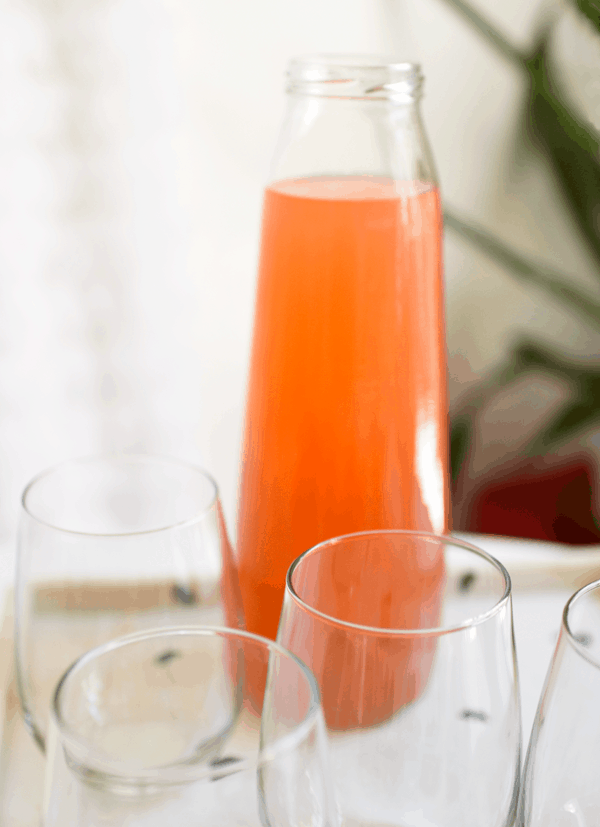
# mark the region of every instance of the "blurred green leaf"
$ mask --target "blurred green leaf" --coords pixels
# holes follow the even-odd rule
[[[508,272],[523,282],[531,284],[543,290],[558,302],[575,310],[596,326],[600,325],[600,302],[569,284],[568,277],[538,262],[534,262],[515,252],[496,237],[474,223],[461,218],[453,210],[445,209],[445,224],[455,232],[479,248],[487,255],[503,266]]]
[[[600,6],[596,3],[589,0],[571,0],[572,4],[589,20],[591,21],[600,33]]]
[[[547,39],[544,38],[533,57],[527,62],[531,80],[531,92],[528,110],[528,125],[532,134],[542,143],[575,219],[597,261],[600,274],[600,140],[591,127],[583,123],[563,101],[551,73],[547,56]]]
[[[564,378],[570,381],[576,381],[582,376],[588,374],[595,376],[599,372],[594,368],[590,369],[580,363],[565,359],[564,355],[553,349],[532,340],[522,340],[519,344],[515,346],[509,358],[510,368],[506,369],[506,380],[511,380],[530,370],[541,370]]]
[[[450,440],[450,460],[452,481],[456,481],[458,479],[462,466],[467,456],[471,442],[472,434],[472,423],[470,418],[466,416],[454,418],[451,425]]]
[[[587,427],[599,422],[600,398],[600,376],[584,376],[577,384],[577,389],[569,403],[558,412],[537,436],[529,447],[529,453],[534,454],[545,453],[563,443]]]
[[[590,381],[595,382],[596,378],[600,378],[600,369],[595,359],[589,365],[579,360],[566,359],[559,351],[533,340],[523,339],[513,348],[507,360],[510,367],[504,368],[503,381],[511,381],[528,371],[535,370],[548,373],[574,384]],[[600,404],[596,413],[600,420]]]
[[[484,409],[498,392],[529,372],[539,372],[552,375],[570,385],[569,399],[560,409],[533,437],[522,452],[533,456],[546,453],[585,428],[597,422],[600,428],[600,369],[595,361],[591,366],[567,359],[557,350],[532,340],[523,339],[513,347],[503,363],[492,373],[479,382],[464,395],[460,404],[453,414],[451,432],[451,467],[453,481],[458,478],[463,464],[468,455],[468,450],[476,425],[477,412]]]
[[[535,436],[526,449],[528,454],[533,455],[544,453],[562,443],[593,423],[600,423],[600,367],[591,367],[567,360],[556,351],[533,341],[522,341],[513,351],[501,373],[497,387],[506,384],[528,371],[536,370],[551,374],[569,382],[571,389],[569,399],[557,413]]]

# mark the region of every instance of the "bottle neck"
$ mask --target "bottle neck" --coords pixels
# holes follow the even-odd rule
[[[326,177],[367,176],[417,183],[421,186],[435,184],[436,179],[431,156],[419,113],[419,102],[422,79],[419,67],[413,64],[388,62],[367,57],[351,58],[318,58],[297,59],[291,62],[288,72],[288,105],[269,176],[269,182],[310,177]]]

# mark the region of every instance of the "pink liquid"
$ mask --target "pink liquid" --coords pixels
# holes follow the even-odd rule
[[[269,187],[265,194],[258,292],[247,406],[238,528],[238,565],[248,630],[275,638],[288,566],[298,555],[318,542],[342,534],[370,529],[399,528],[445,532],[449,526],[446,361],[441,258],[442,218],[437,189],[368,177],[282,181]],[[400,583],[395,585],[400,598],[407,587]],[[414,604],[414,591],[405,595]]]

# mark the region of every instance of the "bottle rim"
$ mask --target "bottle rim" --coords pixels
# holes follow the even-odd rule
[[[420,65],[416,63],[401,61],[392,57],[373,54],[315,54],[295,57],[288,63],[286,91],[291,94],[299,94],[326,97],[363,99],[368,100],[391,100],[399,102],[415,102],[420,96],[423,79]]]

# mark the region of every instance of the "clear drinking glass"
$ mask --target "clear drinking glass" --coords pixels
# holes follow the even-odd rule
[[[521,803],[521,823],[528,826],[539,825],[545,827],[594,827],[598,824],[600,811],[600,579],[582,588],[571,597],[565,606],[558,642],[541,697],[533,727],[525,767]]]
[[[197,628],[159,629],[123,638],[95,649],[76,662],[61,679],[54,697],[49,741],[44,812],[44,827],[149,827],[170,825],[302,827],[332,827],[330,793],[327,777],[325,732],[316,681],[306,666],[277,644],[242,631]],[[254,697],[260,683],[260,704],[255,714],[246,703],[246,682],[252,682]]]
[[[513,631],[510,580],[505,568],[485,552],[448,537],[401,531],[375,531],[343,536],[315,546],[295,561],[289,570],[278,641],[308,664],[320,685],[330,744],[331,763],[343,825],[401,825],[405,827],[502,827],[514,824],[520,767],[520,713]],[[431,568],[410,566],[415,557],[431,560]],[[445,575],[440,579],[437,560],[444,559]]]
[[[103,457],[65,462],[37,476],[24,491],[19,529],[15,605],[15,645],[18,686],[25,720],[43,750],[50,702],[59,677],[76,658],[98,644],[134,631],[159,626],[193,624],[244,627],[236,571],[214,480],[204,472],[184,462],[141,454]]]

